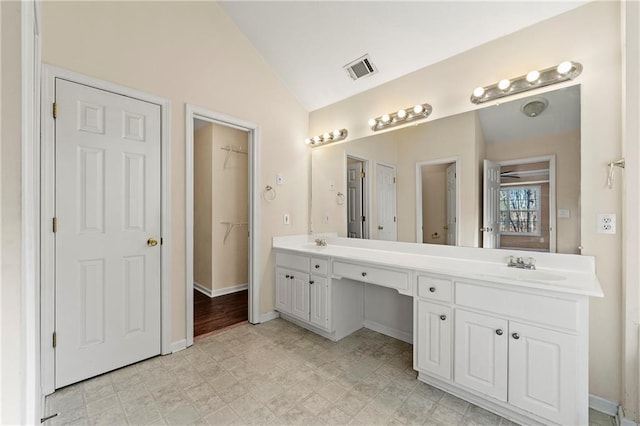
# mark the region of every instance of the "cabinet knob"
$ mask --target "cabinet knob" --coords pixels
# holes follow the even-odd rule
[[[434,293],[436,290],[436,288],[434,287],[430,287],[429,290],[430,292]]]
[[[446,321],[446,315],[442,314],[444,315],[440,315],[440,319],[444,321],[445,319]]]
[[[513,333],[512,336],[514,339],[518,340],[520,337],[521,336],[517,333]]]
[[[315,266],[316,269],[319,269],[320,267],[319,263],[318,265],[317,263]]]
[[[294,276],[292,275],[289,277],[292,279],[294,279]]]
[[[313,285],[315,281],[311,280],[310,279],[309,284]]]
[[[497,329],[496,332],[496,334],[500,336],[503,335],[503,330],[501,329]]]
[[[290,275],[288,274],[285,276],[288,280],[290,277]]]
[[[364,278],[365,276],[366,278],[367,274],[366,272],[362,272],[361,274]]]

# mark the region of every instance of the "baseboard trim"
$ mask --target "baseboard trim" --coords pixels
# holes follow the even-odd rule
[[[184,339],[171,343],[171,353],[173,353],[178,352],[187,348],[187,344],[186,339]]]
[[[206,287],[205,287],[194,281],[193,283],[194,289],[207,296],[213,298],[233,293],[249,289],[248,288],[248,284],[242,284],[228,287],[216,290],[212,290]]]
[[[624,414],[624,409],[623,411],[622,405],[619,405],[617,411],[616,415],[615,415],[617,423],[620,426],[638,426],[638,423],[635,422],[626,418]]]
[[[413,337],[412,333],[409,333],[398,330],[370,320],[366,320],[362,323],[364,327],[377,332],[385,335],[405,342],[413,345]]]
[[[611,401],[601,397],[589,393],[589,408],[591,408],[602,413],[612,416],[616,416],[618,413],[618,409],[619,405],[617,402]]]
[[[275,311],[270,311],[260,316],[259,321],[261,323],[267,322],[269,321],[280,317],[280,313]]]

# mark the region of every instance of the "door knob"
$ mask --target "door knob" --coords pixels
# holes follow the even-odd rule
[[[379,225],[378,226],[378,230],[383,230],[384,229],[383,226]]]
[[[147,244],[149,247],[153,247],[157,245],[158,243],[158,241],[154,238],[152,237],[147,240]]]

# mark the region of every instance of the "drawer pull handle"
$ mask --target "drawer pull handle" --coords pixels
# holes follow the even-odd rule
[[[316,269],[319,269],[320,267],[319,263],[318,265],[317,263],[315,266]]]
[[[294,276],[292,274],[290,278],[293,279],[294,279]]]
[[[513,333],[512,336],[515,340],[518,340],[520,337],[521,336],[517,333]]]
[[[289,273],[288,275],[287,273],[286,278],[289,279],[290,277]]]
[[[313,285],[314,283],[313,279],[312,281],[311,279],[309,282],[310,285]]]
[[[503,335],[503,330],[501,329],[497,329],[496,332],[496,334],[500,336]]]
[[[440,315],[440,319],[444,321],[445,319],[446,321],[446,315],[442,314],[444,315]]]
[[[435,293],[436,289],[435,287],[430,287],[429,290],[430,292]]]
[[[366,277],[367,275],[367,273],[365,272],[363,272],[361,273],[362,277]]]

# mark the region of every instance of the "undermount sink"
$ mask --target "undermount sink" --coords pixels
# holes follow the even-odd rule
[[[510,268],[504,268],[499,271],[499,273],[491,274],[486,274],[486,275],[502,279],[514,279],[520,281],[535,281],[539,282],[552,281],[558,281],[565,280],[566,276],[559,275],[537,270],[533,270]]]

